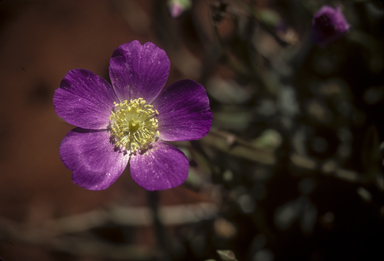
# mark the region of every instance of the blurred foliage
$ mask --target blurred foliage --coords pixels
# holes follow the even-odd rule
[[[207,13],[199,1],[194,2],[193,8],[175,21],[168,21],[166,14],[157,12],[158,25],[155,29],[172,57],[182,56],[187,63],[188,58],[183,56],[185,49],[200,60],[198,74],[188,74],[204,85],[210,97],[214,118],[212,131],[203,139],[184,146],[190,151],[190,159],[193,164],[188,185],[198,191],[215,190],[215,198],[219,205],[218,217],[212,222],[205,224],[205,232],[195,230],[190,238],[181,239],[188,250],[179,260],[192,260],[218,257],[213,253],[217,249],[232,249],[239,260],[269,261],[276,260],[379,260],[383,256],[379,246],[383,244],[383,150],[379,148],[384,136],[383,34],[384,22],[383,4],[379,1],[277,1],[208,1],[209,9]],[[342,38],[323,48],[310,43],[309,32],[312,17],[325,3],[334,7],[339,4],[351,28]],[[192,248],[195,238],[200,238],[204,247]],[[170,29],[165,33],[163,26],[168,23]]]

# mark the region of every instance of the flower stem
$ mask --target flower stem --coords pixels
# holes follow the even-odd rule
[[[161,249],[163,253],[161,260],[166,260],[164,261],[172,260],[172,251],[169,244],[168,243],[170,242],[165,229],[159,217],[159,192],[157,191],[148,191],[147,196],[148,204],[150,209],[152,213],[153,221],[153,227],[155,231],[155,234],[158,245]]]

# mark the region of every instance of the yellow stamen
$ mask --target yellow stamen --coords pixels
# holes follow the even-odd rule
[[[159,131],[157,131],[158,125],[158,121],[156,118],[158,111],[153,109],[153,105],[147,105],[145,100],[140,98],[132,100],[132,98],[128,104],[127,100],[121,103],[115,103],[116,108],[112,111],[110,116],[111,122],[110,130],[112,139],[115,141],[115,147],[123,149],[135,153],[139,150],[147,149],[150,144],[159,136]]]

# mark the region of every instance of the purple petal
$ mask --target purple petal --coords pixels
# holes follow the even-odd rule
[[[59,151],[62,160],[65,166],[73,172],[72,179],[73,182],[82,187],[91,190],[102,190],[108,188],[122,173],[126,167],[129,159],[129,156],[115,150],[114,145],[110,143],[110,135],[107,131],[95,130],[87,130],[79,128],[75,128],[66,135],[61,144]]]
[[[141,186],[147,190],[153,191],[154,190],[162,190],[175,187],[183,183],[186,179],[188,175],[189,165],[188,159],[186,157],[179,149],[170,144],[160,141],[153,143],[151,148],[142,155],[138,154],[131,157],[130,167],[132,178]]]
[[[135,40],[120,46],[115,50],[110,61],[110,65],[109,69],[111,82],[117,95],[121,101],[126,100],[142,98],[148,102],[146,103],[151,103],[165,85],[169,74],[170,66],[170,62],[164,50],[158,48],[155,44],[148,42],[143,45],[140,44],[140,42]]]
[[[159,125],[158,129],[160,133],[160,139],[167,141],[192,140],[200,139],[205,136],[211,128],[212,118],[212,113],[209,107],[209,100],[203,86],[191,80],[182,80],[173,84],[160,93],[160,94],[153,103],[155,109],[159,111],[158,119]]]
[[[114,102],[118,100],[110,84],[104,79],[85,69],[76,69],[68,72],[63,79],[59,88],[55,92],[53,99],[53,103],[57,114],[70,124],[87,129],[103,129],[107,128],[112,109],[114,106]]]

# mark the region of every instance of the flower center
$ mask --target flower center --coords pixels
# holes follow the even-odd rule
[[[132,98],[128,104],[127,100],[121,103],[115,103],[115,108],[111,113],[110,120],[111,118],[111,125],[110,127],[111,135],[116,147],[127,150],[135,154],[138,150],[147,149],[150,144],[159,136],[159,131],[157,131],[158,125],[158,121],[156,118],[158,114],[158,110],[153,110],[153,105],[148,105],[144,99],[141,98],[132,100]]]

